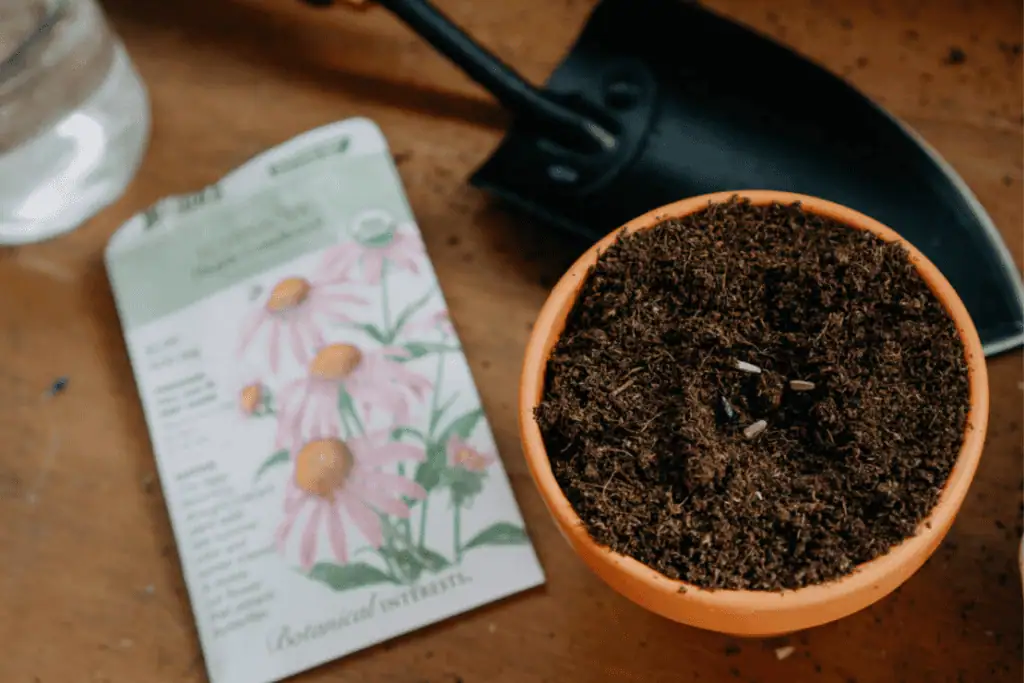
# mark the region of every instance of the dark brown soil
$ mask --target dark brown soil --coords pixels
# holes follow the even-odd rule
[[[753,207],[735,200],[621,239],[602,254],[587,280],[548,365],[546,393],[536,414],[558,482],[595,540],[673,577],[707,588],[766,590],[791,589],[839,578],[913,534],[934,505],[960,449],[968,410],[968,375],[963,347],[953,322],[912,267],[902,247],[805,212],[798,206]],[[758,366],[761,375],[736,370],[736,360]],[[768,426],[750,439],[743,433],[760,419]],[[793,391],[791,380],[814,383],[810,391]]]

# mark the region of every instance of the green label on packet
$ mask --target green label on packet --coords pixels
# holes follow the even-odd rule
[[[387,155],[345,158],[320,156],[310,159],[311,163],[295,166],[277,174],[278,184],[250,197],[222,198],[218,193],[206,193],[207,202],[202,211],[176,213],[173,229],[142,241],[137,247],[112,256],[107,268],[118,295],[122,325],[129,330],[149,323],[284,262],[335,243],[351,218],[368,204],[384,207],[401,220],[412,219],[404,198],[394,190],[399,181]],[[328,175],[323,169],[328,163],[334,166]]]

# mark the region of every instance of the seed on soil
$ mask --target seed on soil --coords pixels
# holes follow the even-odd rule
[[[739,360],[735,360],[733,364],[734,369],[753,374],[761,374],[762,370],[760,367],[745,361]]]
[[[814,382],[802,380],[792,380],[788,383],[791,390],[798,392],[812,391],[816,386]]]
[[[767,429],[767,421],[762,419],[755,422],[749,425],[743,429],[743,434],[746,439],[754,439]]]
[[[723,395],[719,397],[719,403],[718,405],[720,422],[727,423],[733,423],[738,419],[738,415],[734,407],[728,399]]]

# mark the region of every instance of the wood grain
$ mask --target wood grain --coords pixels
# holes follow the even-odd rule
[[[680,626],[646,613],[610,591],[586,570],[556,532],[530,482],[517,442],[514,405],[519,363],[530,325],[551,284],[573,256],[572,247],[554,234],[505,214],[464,181],[499,141],[506,117],[488,97],[382,11],[311,10],[290,0],[108,0],[107,7],[151,91],[154,122],[151,146],[137,179],[121,201],[71,235],[40,245],[0,251],[0,382],[0,440],[0,644],[0,681],[15,683],[204,681],[201,660],[151,452],[101,258],[105,242],[120,223],[161,196],[201,187],[263,149],[314,126],[352,115],[372,116],[388,135],[497,436],[503,458],[549,579],[546,587],[421,631],[300,676],[302,682],[345,680],[350,683],[533,683],[569,681],[930,682],[1019,682],[1022,678],[1021,580],[1014,563],[1021,531],[1022,411],[1021,354],[1015,353],[991,361],[993,410],[987,450],[970,496],[946,544],[901,591],[860,614],[788,639],[796,651],[783,662],[774,657],[778,642],[740,641]],[[918,128],[964,176],[1001,228],[1019,266],[1022,262],[1022,63],[1007,45],[1020,41],[1023,8],[1014,0],[773,0],[713,0],[709,5],[784,41],[847,78]],[[489,47],[537,81],[551,71],[593,4],[588,0],[445,1],[437,3]],[[70,378],[66,392],[46,401],[43,391],[62,374]],[[961,65],[943,63],[954,46],[967,54]]]

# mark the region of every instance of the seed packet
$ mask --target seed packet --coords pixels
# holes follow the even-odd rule
[[[220,182],[191,195],[167,198],[124,224],[107,245],[106,262],[163,487],[211,683],[271,682],[544,582],[543,573],[531,546],[441,291],[382,134],[370,120],[352,119],[308,132],[255,158]]]

